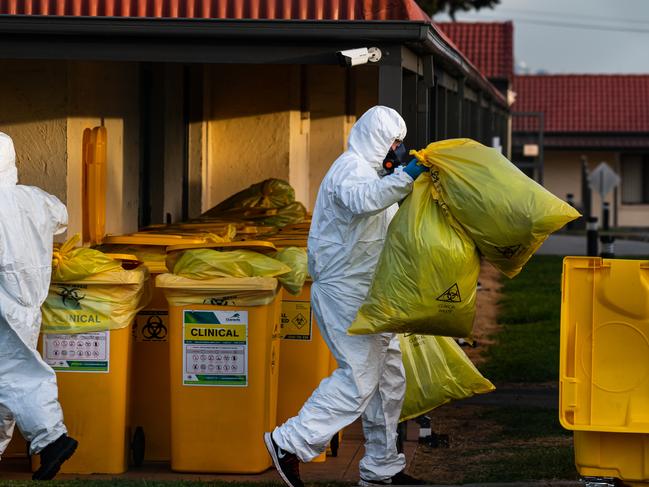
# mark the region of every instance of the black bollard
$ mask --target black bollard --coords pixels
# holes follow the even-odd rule
[[[567,196],[566,201],[570,206],[575,207],[574,194],[568,192]],[[575,225],[575,220],[571,221],[566,225],[566,229],[569,230],[573,230]]]
[[[614,258],[615,256],[614,246],[615,238],[609,235],[600,236],[601,249],[600,256],[604,258]],[[602,212],[602,231],[610,231],[610,205],[608,202],[604,202]]]
[[[592,217],[592,216],[587,219],[586,236],[587,234],[587,256],[598,256],[598,231],[597,224],[598,220],[597,217]]]

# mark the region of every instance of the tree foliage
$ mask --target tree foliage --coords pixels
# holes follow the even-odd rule
[[[438,13],[448,13],[454,21],[457,12],[464,12],[472,10],[479,10],[483,8],[492,8],[499,4],[500,0],[417,0],[419,4],[425,12],[432,16]]]

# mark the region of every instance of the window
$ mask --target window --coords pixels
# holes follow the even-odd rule
[[[624,154],[621,159],[622,165],[622,180],[621,184],[622,200],[622,204],[649,204],[649,155],[637,154]]]

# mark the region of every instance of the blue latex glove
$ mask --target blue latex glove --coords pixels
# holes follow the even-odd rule
[[[419,175],[426,171],[430,171],[428,167],[419,164],[417,159],[413,158],[404,168],[404,170],[407,174],[411,176],[413,180],[416,180]]]

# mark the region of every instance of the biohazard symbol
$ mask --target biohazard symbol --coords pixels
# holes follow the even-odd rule
[[[167,329],[162,320],[159,316],[153,316],[149,317],[146,324],[142,327],[142,335],[145,339],[150,340],[162,340],[166,338],[167,334]]]
[[[208,298],[204,299],[203,304],[206,304],[216,306],[223,306],[234,305],[234,303],[233,302],[229,302],[227,298]]]
[[[430,170],[430,175],[434,183],[438,183],[440,180],[440,175],[439,170],[432,170],[431,172]]]
[[[517,245],[511,246],[495,247],[498,252],[504,257],[508,259],[510,259],[516,255],[519,251],[521,249],[522,245]]]
[[[459,288],[457,282],[437,298],[437,301],[456,303],[457,302],[461,302],[461,298]]]
[[[295,316],[292,322],[295,326],[298,329],[302,329],[307,323],[307,321],[305,317],[300,313],[296,316]]]
[[[85,295],[80,295],[78,288],[71,288],[61,287],[58,295],[62,298],[62,302],[65,307],[69,309],[81,309],[80,301],[85,298]]]

